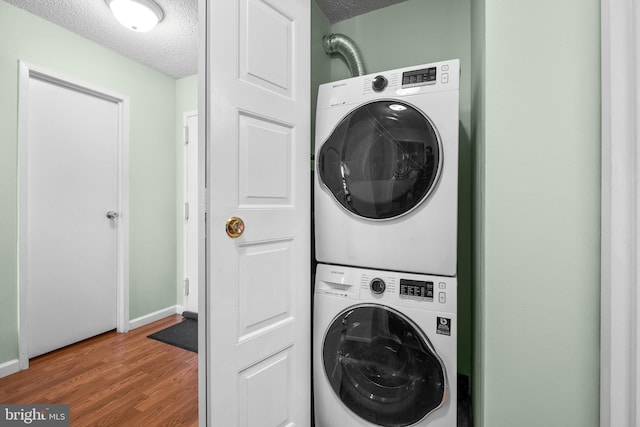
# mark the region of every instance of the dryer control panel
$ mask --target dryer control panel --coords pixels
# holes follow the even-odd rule
[[[416,280],[400,279],[400,295],[404,296],[422,298],[432,301],[434,294],[434,283],[430,281],[420,281]]]
[[[436,83],[437,73],[437,67],[430,67],[424,69],[405,71],[402,75],[402,87],[410,87]]]
[[[460,61],[455,59],[427,64],[423,64],[359,76],[323,84],[318,88],[317,109],[322,110],[327,108],[344,107],[361,104],[376,99],[392,97],[402,97],[442,91],[457,91],[459,87]]]

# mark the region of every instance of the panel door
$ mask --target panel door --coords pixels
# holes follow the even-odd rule
[[[309,54],[310,0],[239,0],[207,3],[207,72],[209,191],[208,238],[210,242],[207,299],[207,401],[210,426],[310,426],[310,222],[309,165],[310,143]],[[244,233],[232,239],[226,232],[226,222],[233,217],[242,218]]]

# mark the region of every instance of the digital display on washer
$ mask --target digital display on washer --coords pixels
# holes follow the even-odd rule
[[[409,71],[403,73],[402,84],[403,86],[410,85],[415,85],[432,84],[436,82],[436,67],[427,68],[419,70]]]
[[[400,279],[400,295],[430,299],[432,300],[434,295],[434,282],[422,281],[411,280],[405,279]]]

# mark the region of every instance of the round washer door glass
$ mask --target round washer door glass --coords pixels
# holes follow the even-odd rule
[[[442,363],[428,339],[413,322],[400,313],[380,305],[363,305],[350,308],[339,315],[331,324],[324,339],[322,353],[325,373],[334,392],[347,408],[370,423],[387,427],[403,427],[415,424],[442,405],[447,394],[446,376]]]
[[[365,218],[377,220],[394,218],[410,211],[428,197],[437,182],[442,155],[438,135],[428,117],[410,105],[399,101],[385,100],[368,103],[354,110],[342,120],[322,146],[318,154],[318,169],[320,180],[346,210]]]

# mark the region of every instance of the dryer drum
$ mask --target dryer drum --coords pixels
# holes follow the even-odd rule
[[[318,169],[320,180],[341,206],[352,213],[364,218],[377,220],[394,218],[412,210],[428,197],[437,183],[442,159],[440,140],[429,118],[411,105],[399,101],[384,100],[367,103],[357,108],[344,117],[322,146],[318,154]]]
[[[442,405],[446,395],[446,376],[442,363],[427,338],[414,323],[400,313],[387,307],[375,305],[364,305],[351,308],[337,317],[327,331],[323,346],[323,360],[325,371],[332,388],[343,404],[360,417],[372,423],[382,426],[404,427],[414,424]]]

